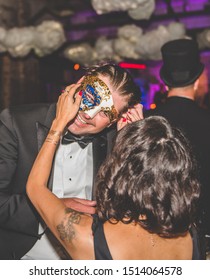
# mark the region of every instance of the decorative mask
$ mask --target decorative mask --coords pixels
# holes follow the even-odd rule
[[[89,75],[85,77],[82,83],[81,87],[82,95],[82,99],[80,107],[80,110],[83,111],[92,118],[100,111],[102,111],[109,117],[110,121],[111,122],[118,118],[118,114],[114,106],[112,96],[110,91],[106,84],[101,80],[98,77]]]

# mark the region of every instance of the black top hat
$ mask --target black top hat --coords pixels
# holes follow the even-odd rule
[[[161,49],[163,60],[163,64],[160,70],[160,76],[163,81],[170,87],[183,87],[194,83],[201,74],[203,72],[204,66],[200,61],[199,54],[199,50],[196,41],[189,39],[180,39],[176,40],[170,41],[163,45]]]

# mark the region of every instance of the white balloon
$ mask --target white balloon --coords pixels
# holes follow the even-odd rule
[[[137,7],[133,9],[128,10],[128,15],[135,20],[148,19],[150,18],[155,9],[155,2],[154,0],[150,0],[148,1],[144,1],[144,3],[143,3]]]
[[[161,53],[161,48],[163,44],[171,40],[180,38],[184,38],[185,34],[182,24],[176,23],[177,24],[173,26],[172,24],[168,25],[169,26],[160,25],[155,29],[144,34],[141,38],[136,45],[136,50],[144,59],[159,60],[162,58]],[[180,24],[180,28],[183,32],[173,34],[172,31],[172,27],[176,26],[177,30]]]
[[[61,24],[57,22],[53,21],[45,21],[36,27],[32,27],[14,28],[7,30],[0,27],[0,52],[8,51],[13,57],[23,57],[29,54],[30,50],[34,50],[37,55],[41,56],[52,53],[52,52],[60,47],[66,40],[63,28]]]
[[[97,57],[94,49],[87,43],[84,43],[80,45],[73,45],[66,48],[64,52],[64,56],[69,59],[75,62],[80,63],[84,65],[88,65],[92,63]]]
[[[186,29],[184,24],[175,22],[173,22],[168,25],[168,30],[171,35],[172,40],[173,40],[177,39],[182,38],[184,37],[186,33]]]
[[[28,55],[31,50],[33,45],[34,35],[34,28],[32,27],[28,27],[30,28],[13,28],[8,31],[5,38],[4,43],[5,46],[9,53],[14,57],[23,57],[27,55]]]
[[[36,27],[35,37],[34,44],[34,49],[35,53],[39,56],[43,56],[51,53],[58,48],[63,45],[63,44],[66,40],[63,28],[61,24],[57,22],[51,21],[43,21],[42,24]]]
[[[155,7],[155,0],[105,0],[107,1],[101,0],[91,0],[92,5],[97,14],[102,14],[117,11],[128,11],[128,13],[132,18],[137,19],[148,19],[154,11]]]
[[[5,38],[6,34],[6,30],[4,28],[0,27],[0,42],[3,42]]]
[[[143,34],[143,30],[139,27],[133,24],[131,25],[126,25],[122,27],[119,28],[117,33],[119,38],[120,37],[127,39],[131,42],[137,42],[142,35]]]
[[[6,35],[6,30],[4,28],[0,27],[0,53],[3,52],[7,51],[6,50],[6,46],[5,48],[4,42]]]
[[[97,54],[97,59],[99,60],[103,60],[107,59],[111,60],[114,59],[115,55],[113,45],[113,40],[107,40],[106,37],[102,36],[96,42],[95,46],[95,50]]]
[[[139,56],[135,49],[135,45],[131,42],[127,40],[124,38],[119,38],[114,41],[114,48],[116,53],[120,56],[124,58],[138,59],[139,57]]]
[[[200,49],[209,48],[210,46],[210,29],[208,28],[198,34],[196,38],[198,42],[199,47]]]
[[[175,39],[182,38],[186,37],[185,32],[185,28],[183,24],[179,23],[172,23],[167,26],[159,25],[156,29],[143,33],[143,30],[139,27],[135,25],[126,25],[119,28],[117,34],[117,38],[108,41],[105,37],[101,37],[96,41],[95,47],[85,46],[84,44],[81,46],[78,45],[70,48],[71,49],[71,53],[68,57],[73,60],[77,60],[81,63],[91,64],[99,60],[108,58],[109,59],[111,58],[117,62],[121,61],[125,58],[129,59],[134,59],[138,60],[140,59],[161,60],[161,49],[162,45],[168,41]]]

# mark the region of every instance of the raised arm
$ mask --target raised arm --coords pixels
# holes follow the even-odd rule
[[[50,131],[35,161],[29,176],[26,189],[28,196],[35,207],[47,225],[55,235],[67,249],[71,246],[72,237],[75,237],[78,226],[83,224],[82,214],[66,207],[62,200],[57,197],[47,189],[47,185],[57,144],[66,126],[76,115],[78,111],[81,99],[81,97],[78,93],[74,101],[73,97],[76,90],[79,85],[77,84],[69,87],[68,91],[64,92],[59,98],[57,105],[56,117],[52,124]]]

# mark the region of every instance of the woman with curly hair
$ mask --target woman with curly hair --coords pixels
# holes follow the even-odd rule
[[[198,259],[193,233],[196,209],[199,196],[200,188],[196,173],[196,166],[187,141],[180,131],[172,128],[168,122],[162,117],[150,117],[143,120],[134,122],[127,125],[119,131],[112,151],[100,169],[95,182],[97,209],[97,214],[92,215],[79,212],[65,206],[47,187],[48,179],[56,147],[49,135],[42,148],[34,164],[27,183],[27,194],[49,228],[73,259],[142,259],[146,260],[159,259]],[[65,93],[61,96],[57,105],[57,117],[52,126],[53,131],[63,131],[66,125],[67,112],[77,112],[82,97],[78,95],[74,101],[73,88],[68,95],[71,99],[67,107]]]

